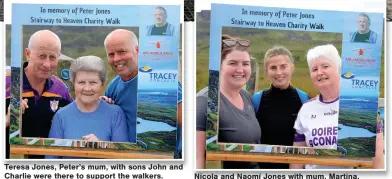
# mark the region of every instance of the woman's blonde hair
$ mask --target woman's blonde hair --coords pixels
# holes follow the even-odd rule
[[[294,61],[291,53],[286,47],[277,45],[266,51],[264,58],[264,68],[266,69],[268,59],[272,57],[280,55],[284,55],[288,56],[290,63],[294,63]]]

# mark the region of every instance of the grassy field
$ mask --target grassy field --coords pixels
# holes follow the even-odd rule
[[[341,54],[342,43],[342,34],[338,33],[325,33],[317,32],[295,31],[275,30],[240,28],[222,27],[222,34],[227,34],[236,37],[251,40],[251,56],[255,58],[259,67],[258,85],[256,91],[270,87],[270,82],[264,74],[263,58],[266,51],[275,45],[283,45],[291,51],[294,59],[295,70],[292,76],[291,82],[294,86],[303,90],[313,97],[318,93],[311,81],[305,55],[308,50],[313,47],[318,45],[329,44],[335,45]],[[210,20],[205,17],[201,17],[201,13],[197,13],[196,43],[196,58],[197,62],[196,73],[196,90],[199,91],[208,85],[209,75],[209,48],[210,38],[209,34],[210,28]],[[342,146],[347,149],[351,149],[347,155],[356,155],[353,153],[358,153],[363,156],[370,152],[367,150],[375,147],[368,142],[372,140],[364,138],[350,138],[340,141]],[[383,41],[381,61],[380,82],[380,98],[384,98],[384,48],[384,41]],[[350,125],[358,125],[364,122],[367,129],[374,129],[373,123],[369,124],[367,116],[362,117],[360,121],[356,120],[354,121],[344,116],[344,122]],[[221,161],[207,161],[206,168],[221,168]],[[337,155],[338,151],[328,150],[320,150],[321,154]],[[219,150],[219,146],[215,144],[210,144],[206,147],[210,150]],[[209,131],[207,136],[211,136],[214,132]],[[355,112],[345,114],[351,115],[355,115]],[[364,143],[362,147],[355,145]]]
[[[240,28],[222,27],[222,33],[241,38],[251,40],[251,56],[256,58],[259,69],[259,73],[257,90],[268,88],[270,84],[269,80],[265,77],[264,73],[263,60],[264,54],[267,50],[275,45],[283,45],[291,51],[295,61],[294,63],[296,67],[291,81],[294,86],[303,90],[311,96],[314,96],[318,94],[310,79],[309,70],[307,65],[305,56],[307,51],[314,46],[330,43],[336,46],[341,54],[342,40],[342,34],[338,33],[329,33],[315,32],[297,31],[275,30]],[[209,19],[203,18],[197,12],[197,27],[196,31],[197,35],[197,51],[196,58],[197,62],[196,75],[196,87],[198,91],[208,85],[209,55],[209,42],[210,38],[209,33],[210,28]],[[380,85],[380,98],[384,98],[384,51],[383,49],[381,60]]]
[[[339,118],[339,122],[347,126],[363,128],[368,130],[371,132],[376,133],[376,129],[377,125],[375,122],[376,121],[376,117],[374,114],[374,113],[365,112],[361,112],[352,110],[346,110],[342,109],[342,111],[340,114]]]
[[[348,152],[347,155],[349,155],[354,156],[352,155],[361,156],[366,156],[373,157],[375,154],[375,137],[367,138],[369,137],[359,137],[357,138],[350,138],[339,140],[339,142],[347,151]]]
[[[112,31],[120,27],[98,27],[70,26],[52,26],[30,25],[23,26],[21,47],[22,51],[27,47],[28,41],[32,34],[39,30],[46,29],[50,30],[57,34],[61,40],[62,54],[75,59],[81,56],[92,55],[100,57],[105,62],[107,69],[107,75],[108,79],[103,89],[107,86],[110,81],[117,75],[108,64],[106,53],[103,42],[107,35]],[[174,105],[170,107],[163,105],[148,103],[143,103],[138,106],[138,116],[147,120],[164,122],[173,127],[176,127],[177,117],[177,107]],[[175,129],[174,131],[161,133],[147,132],[140,135],[144,142],[149,142],[149,149],[171,151],[175,150],[176,134]],[[10,65],[11,61],[11,26],[6,24],[6,65]],[[70,66],[70,61],[60,59],[57,71],[57,76],[59,76],[61,70]],[[131,149],[140,150],[140,148],[132,145],[132,146],[125,144],[119,144],[119,147],[123,149]],[[121,27],[121,29],[126,29],[135,32],[136,36],[139,36],[139,27]],[[19,129],[18,124],[14,122],[11,125],[11,133]],[[72,85],[68,80],[64,80],[70,87],[70,92],[73,97],[74,95],[74,91]],[[13,138],[11,143],[23,144],[21,140],[17,138]],[[21,62],[26,61],[26,58],[23,52]],[[182,35],[180,33],[180,44],[181,46]],[[104,90],[102,90],[101,95],[103,95]],[[14,78],[18,75],[14,75],[12,77]]]
[[[177,109],[175,105],[175,107],[153,103],[140,103],[138,106],[138,117],[148,120],[153,121],[164,122],[172,126],[172,127],[176,127],[177,118]]]
[[[147,150],[166,151],[173,151],[175,150],[176,142],[176,133],[174,129],[173,131],[169,132],[165,132],[161,131],[157,132],[145,132],[141,134],[138,134],[138,136],[143,142],[147,143],[148,147]]]
[[[57,34],[61,40],[62,54],[75,59],[82,56],[92,55],[100,57],[105,63],[107,68],[107,81],[105,84],[104,89],[106,89],[107,84],[116,76],[117,76],[108,63],[107,57],[103,42],[107,35],[118,27],[94,27],[72,26],[53,26],[31,25],[24,25],[23,28],[22,46],[21,49],[25,49],[32,34],[39,30],[46,29],[50,30]],[[11,26],[6,24],[6,65],[10,65],[11,55]],[[64,68],[69,68],[70,63],[64,62],[59,61],[59,68],[57,69],[58,73]],[[136,27],[128,27],[124,29],[133,31],[138,37],[139,29]],[[22,57],[23,57],[22,61],[27,61],[25,56],[23,53]],[[74,95],[73,88],[70,89],[71,95]],[[70,84],[68,80],[63,81]],[[104,91],[102,91],[103,96]]]

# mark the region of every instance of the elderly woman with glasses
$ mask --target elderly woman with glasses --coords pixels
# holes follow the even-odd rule
[[[100,141],[128,142],[127,125],[125,116],[123,110],[118,106],[113,104],[109,104],[99,98],[103,92],[106,79],[106,65],[101,58],[93,56],[84,56],[74,60],[70,67],[70,75],[75,91],[75,101],[60,109],[55,115],[52,121],[52,125],[49,134],[49,138],[71,139],[91,141],[93,142]],[[57,158],[53,156],[48,156],[45,158]]]
[[[261,132],[260,127],[256,118],[251,96],[247,91],[241,88],[248,82],[251,73],[250,42],[246,40],[234,38],[223,34],[222,39],[221,59],[220,72],[220,78],[219,82],[220,86],[219,119],[219,130],[218,141],[226,143],[240,143],[257,144],[260,139]],[[196,98],[197,104],[197,168],[205,168],[206,127],[208,98],[208,89],[206,88],[201,90]],[[223,169],[249,169],[258,168],[257,163],[247,162],[223,162]]]
[[[305,103],[301,108],[298,114],[294,127],[296,131],[294,138],[294,146],[312,147],[316,149],[333,149],[337,148],[338,134],[339,98],[340,86],[340,80],[341,58],[336,48],[332,45],[322,45],[310,49],[307,55],[307,59],[312,81],[315,86],[319,91],[319,95]],[[383,167],[383,146],[381,130],[378,129],[376,148],[376,158],[373,160],[375,169]],[[301,164],[290,164],[290,169],[300,169],[304,168],[309,169],[317,169],[346,168],[348,167],[313,165],[309,164],[305,165]],[[328,116],[324,114],[328,112]],[[377,126],[380,128],[381,124]],[[319,140],[320,138],[326,140]]]

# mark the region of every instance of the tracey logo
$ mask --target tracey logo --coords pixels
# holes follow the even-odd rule
[[[348,72],[341,75],[341,77],[345,79],[352,79],[356,76],[351,72]]]
[[[152,70],[153,69],[149,66],[146,66],[139,68],[139,71],[142,72],[151,72]]]

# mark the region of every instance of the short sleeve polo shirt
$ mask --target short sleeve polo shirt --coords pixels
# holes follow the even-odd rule
[[[72,102],[72,98],[64,82],[56,76],[52,76],[48,79],[46,81],[43,93],[39,94],[35,89],[33,89],[27,78],[24,68],[29,64],[27,62],[23,64],[23,90],[21,95],[23,99],[28,99],[28,104],[29,108],[27,108],[22,116],[22,126],[21,137],[34,137],[47,138],[51,127],[52,120],[54,115],[60,108],[65,106]]]

